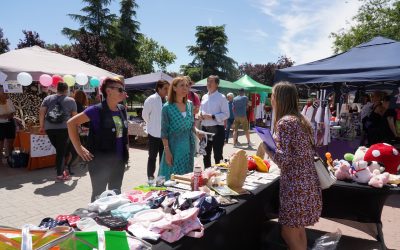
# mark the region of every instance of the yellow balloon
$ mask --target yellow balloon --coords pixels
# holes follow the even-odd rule
[[[75,78],[71,75],[65,75],[63,78],[64,82],[70,87],[74,86],[75,84]]]

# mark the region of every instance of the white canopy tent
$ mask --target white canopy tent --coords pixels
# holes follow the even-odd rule
[[[7,80],[17,80],[17,75],[21,72],[26,72],[31,74],[34,81],[38,81],[40,76],[43,74],[55,75],[56,74],[62,76],[67,74],[74,75],[79,73],[83,73],[89,76],[95,76],[99,78],[104,76],[107,77],[114,77],[118,75],[87,63],[71,57],[66,56],[56,52],[44,49],[38,46],[23,48],[14,50],[0,55],[0,70],[7,75]]]

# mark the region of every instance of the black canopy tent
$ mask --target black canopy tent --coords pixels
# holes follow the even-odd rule
[[[343,53],[316,61],[279,70],[276,71],[274,82],[287,81],[297,84],[313,85],[319,87],[330,87],[336,83],[346,83],[348,86],[372,88],[378,88],[385,84],[385,88],[398,88],[400,77],[400,42],[382,37],[375,37],[370,41],[359,45]]]
[[[158,72],[148,74],[140,75],[125,79],[125,86],[126,90],[150,90],[150,89],[154,90],[156,85],[157,81],[162,80],[166,80],[171,83],[173,78],[167,74],[164,73],[160,71]]]

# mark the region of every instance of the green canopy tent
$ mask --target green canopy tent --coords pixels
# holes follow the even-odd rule
[[[225,80],[220,79],[219,86],[220,89],[234,90],[238,90],[245,87],[243,87],[238,85],[232,82]],[[207,88],[207,78],[205,78],[195,83],[192,88],[205,91]]]
[[[245,75],[236,81],[234,83],[249,92],[254,92],[258,93],[263,92],[272,93],[272,87],[264,85],[260,83],[259,83],[250,77],[247,74]]]

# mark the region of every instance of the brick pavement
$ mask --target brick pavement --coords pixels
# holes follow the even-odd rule
[[[45,217],[54,217],[60,214],[68,214],[72,212],[77,208],[86,207],[90,200],[91,190],[90,178],[85,168],[78,166],[74,167],[75,176],[70,181],[63,183],[55,183],[54,179],[55,175],[55,168],[48,168],[31,171],[23,169],[10,169],[0,163],[0,225],[15,227],[20,227],[24,224],[29,223],[36,225]],[[399,196],[388,199],[382,215],[383,229],[387,247],[394,249],[400,249],[400,227],[398,227],[400,215],[400,201]],[[146,178],[147,150],[143,148],[131,148],[130,153],[131,161],[129,170],[125,174],[123,185],[123,190],[128,190],[135,186],[146,183]],[[339,227],[343,234],[358,239],[364,239],[364,245],[368,245],[368,248],[359,248],[362,249],[372,249],[377,246],[371,241],[372,237],[357,230],[329,220],[322,219],[312,228],[328,232],[335,232]],[[237,150],[232,145],[231,143],[224,146],[224,157],[228,156]],[[259,140],[256,134],[251,134],[252,141],[258,145]],[[245,138],[242,134],[240,141],[245,143]],[[254,154],[255,150],[251,151],[247,150],[248,154]],[[202,162],[202,158],[196,158],[196,161]],[[356,245],[352,245],[351,248],[355,249]]]

